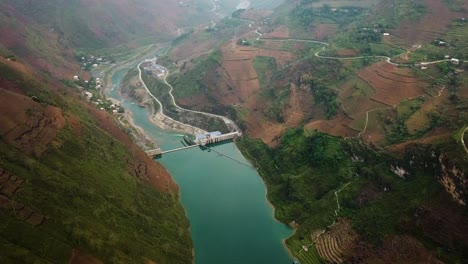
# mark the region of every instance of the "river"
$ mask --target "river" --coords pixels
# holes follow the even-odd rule
[[[191,227],[191,235],[194,243],[195,257],[195,264],[244,264],[248,263],[257,264],[272,264],[293,263],[282,241],[292,234],[292,230],[285,225],[275,220],[273,216],[273,209],[269,204],[266,198],[266,188],[257,172],[241,154],[234,143],[229,143],[213,147],[212,151],[203,151],[197,148],[166,154],[159,160],[167,169],[180,187],[181,201],[186,210]],[[143,129],[150,138],[163,150],[181,147],[182,135],[175,132],[163,130],[153,124],[149,119],[149,114],[147,110],[129,101],[124,101],[123,106],[132,113],[135,124]],[[128,70],[117,71],[112,77],[114,88],[108,93],[109,97],[122,101],[118,91],[120,82]]]

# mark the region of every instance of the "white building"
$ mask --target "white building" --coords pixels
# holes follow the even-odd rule
[[[84,93],[87,98],[87,99],[91,99],[93,96],[94,95],[90,92],[86,91]]]

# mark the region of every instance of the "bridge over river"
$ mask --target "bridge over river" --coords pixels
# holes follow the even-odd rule
[[[159,157],[164,154],[180,151],[196,147],[203,146],[211,144],[218,143],[236,138],[241,135],[240,134],[239,132],[233,132],[225,134],[218,134],[214,135],[213,132],[211,133],[205,134],[203,134],[207,136],[201,138],[197,138],[193,145],[187,146],[182,147],[164,151],[159,148],[146,151],[146,153],[150,156],[155,157]]]

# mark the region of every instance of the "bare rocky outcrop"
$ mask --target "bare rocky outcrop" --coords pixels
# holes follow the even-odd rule
[[[444,154],[440,154],[438,159],[441,169],[441,173],[438,178],[439,182],[443,185],[445,189],[451,196],[456,202],[462,205],[466,205],[467,201],[468,193],[468,177],[462,169],[448,160]]]
[[[419,168],[424,170],[428,173],[433,174],[437,180],[457,203],[461,205],[466,205],[468,197],[468,175],[464,172],[462,163],[452,160],[443,150],[439,150],[430,145],[412,144],[408,146],[405,155],[404,162],[405,164],[400,166],[406,170],[410,176],[415,168]]]
[[[30,98],[4,89],[0,89],[0,98],[2,98],[2,104],[0,104],[0,111],[2,114],[0,117],[0,135],[4,140],[18,148],[25,153],[32,154],[39,156],[46,150],[49,144],[56,140],[59,131],[65,124],[65,119],[62,114],[62,110],[53,106],[43,105]]]

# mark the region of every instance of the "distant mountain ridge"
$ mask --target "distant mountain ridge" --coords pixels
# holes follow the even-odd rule
[[[113,48],[118,46],[129,49],[158,42],[170,41],[178,36],[181,28],[209,22],[215,14],[210,10],[210,2],[187,2],[183,5],[178,1],[117,0],[77,0],[65,1],[61,0],[41,1],[35,1],[27,0],[23,1],[5,0],[0,2],[0,44],[25,60],[34,67],[53,76],[61,78],[70,77],[71,73],[75,73],[80,70],[73,56],[77,49],[92,51]]]
[[[115,1],[105,0],[79,0],[65,1],[61,0],[43,1],[15,1],[7,0],[2,5],[2,10],[8,7],[25,16],[50,31],[54,31],[62,39],[74,47],[85,48],[101,48],[114,46],[150,36],[161,35],[161,38],[176,37],[178,26],[187,26],[187,21],[192,18],[194,23],[201,22],[207,18],[203,10],[181,6],[178,1],[119,0]]]

